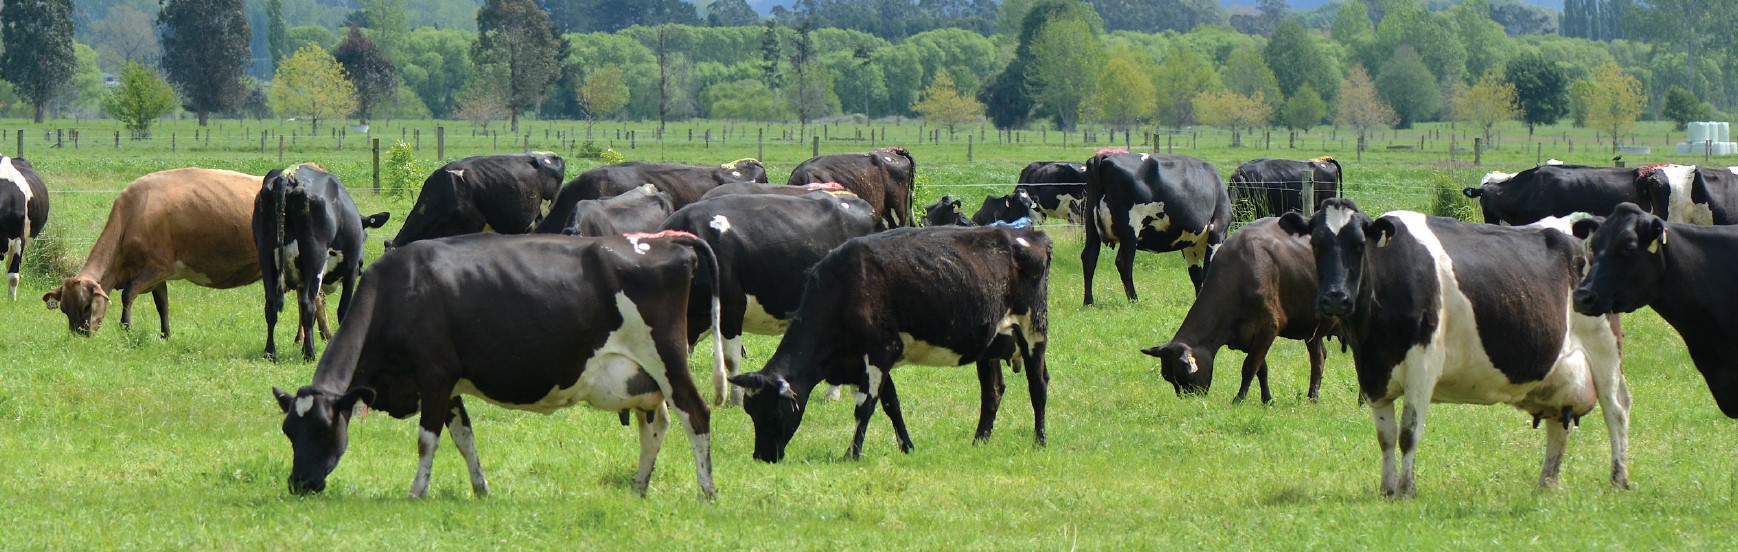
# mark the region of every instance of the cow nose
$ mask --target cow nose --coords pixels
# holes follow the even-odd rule
[[[1351,299],[1347,293],[1341,290],[1334,290],[1322,294],[1318,305],[1318,309],[1321,313],[1333,316],[1342,316],[1349,313],[1352,309],[1352,303]]]
[[[1602,314],[1598,312],[1598,306],[1599,298],[1597,293],[1587,288],[1578,288],[1572,294],[1572,301],[1576,311],[1585,315],[1596,316]]]
[[[322,492],[326,486],[324,480],[308,481],[293,477],[288,480],[289,489],[292,494],[299,495],[305,495]]]

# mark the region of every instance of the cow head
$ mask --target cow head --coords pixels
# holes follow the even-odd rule
[[[1584,279],[1572,294],[1575,311],[1590,316],[1632,312],[1652,302],[1660,287],[1666,271],[1666,254],[1669,241],[1669,227],[1663,219],[1645,212],[1635,204],[1621,203],[1603,223],[1593,218],[1577,221],[1574,226],[1575,236],[1584,239],[1591,252],[1591,264]]]
[[[925,208],[926,212],[921,222],[923,226],[935,226],[954,225],[965,226],[969,225],[969,221],[963,214],[961,200],[954,198],[950,195],[944,195],[943,197]]]
[[[319,492],[324,489],[327,476],[334,470],[347,448],[349,422],[359,404],[373,401],[376,395],[370,388],[359,388],[340,394],[310,386],[299,389],[293,396],[275,387],[271,390],[285,416],[281,429],[291,443],[293,452],[292,470],[288,482],[289,491],[299,495]]]
[[[1374,221],[1360,211],[1352,200],[1340,198],[1323,201],[1322,208],[1307,220],[1295,212],[1288,212],[1278,220],[1280,228],[1291,235],[1309,237],[1317,267],[1318,281],[1317,310],[1321,315],[1337,318],[1352,315],[1361,290],[1367,243],[1380,247],[1393,237],[1396,230],[1391,219],[1385,218]]]
[[[1200,393],[1206,393],[1210,388],[1213,372],[1213,353],[1197,356],[1191,346],[1176,341],[1163,346],[1143,349],[1143,353],[1159,359],[1161,379],[1172,384],[1177,395]]]
[[[767,171],[762,163],[756,159],[750,158],[744,158],[729,163],[721,164],[720,169],[728,173],[731,178],[737,181],[743,181],[761,183],[768,183]]]
[[[60,309],[67,317],[69,330],[79,335],[88,337],[98,330],[106,314],[110,299],[100,284],[93,279],[81,276],[64,279],[62,286],[46,293],[42,298],[48,309]]]
[[[773,464],[782,460],[786,447],[802,422],[804,407],[808,397],[808,389],[799,394],[783,376],[763,371],[741,374],[730,378],[729,382],[745,389],[743,409],[751,417],[755,430],[755,443],[753,458]]]

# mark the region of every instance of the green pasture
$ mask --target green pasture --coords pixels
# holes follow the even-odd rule
[[[1069,549],[1730,548],[1738,535],[1738,445],[1733,422],[1720,415],[1676,334],[1649,310],[1626,317],[1625,366],[1633,392],[1630,492],[1609,488],[1606,427],[1596,412],[1573,435],[1559,488],[1535,489],[1545,434],[1509,407],[1438,406],[1432,410],[1418,456],[1418,499],[1399,503],[1377,498],[1380,458],[1369,413],[1357,404],[1350,358],[1332,346],[1320,404],[1304,400],[1308,364],[1300,343],[1281,342],[1270,356],[1275,403],[1230,404],[1243,354],[1221,353],[1215,390],[1207,396],[1178,398],[1139,349],[1168,341],[1193,299],[1180,255],[1140,255],[1136,261],[1140,303],[1123,302],[1109,250],[1099,264],[1096,307],[1081,307],[1080,231],[1057,225],[1051,285],[1049,447],[1035,448],[1024,376],[1011,374],[995,438],[973,445],[978,389],[971,369],[912,367],[895,371],[917,450],[899,454],[884,416],[877,414],[861,461],[841,460],[853,427],[850,404],[817,399],[781,465],[754,462],[750,421],[738,408],[713,411],[717,500],[698,500],[689,446],[678,434],[668,438],[648,498],[632,494],[638,435],[610,413],[578,408],[544,416],[480,405],[471,409],[493,497],[472,498],[463,460],[443,438],[428,499],[405,499],[416,461],[414,423],[372,414],[353,423],[350,450],[321,496],[294,497],[285,490],[291,455],[269,387],[292,389],[310,381],[313,363],[264,361],[260,286],[220,291],[171,282],[173,338],[160,340],[149,298],[140,298],[132,331],[121,330],[117,308],[94,338],[77,338],[37,298],[78,266],[101,227],[114,191],[146,172],[182,166],[228,168],[257,173],[292,162],[318,161],[344,179],[365,212],[392,211],[393,222],[370,237],[370,258],[399,226],[412,196],[373,193],[366,135],[308,138],[306,124],[221,120],[207,147],[190,122],[167,123],[150,141],[115,140],[112,121],[59,121],[39,126],[6,120],[0,129],[25,128],[25,152],[53,189],[53,212],[16,302],[0,307],[0,549],[348,549],[352,548],[807,549],[925,548]],[[1503,140],[1474,167],[1470,139],[1454,141],[1468,151],[1449,154],[1451,129],[1432,127],[1376,136],[1360,163],[1349,132],[1317,129],[1288,149],[1277,131],[1271,148],[1228,148],[1229,135],[1205,131],[1171,137],[1173,151],[1200,156],[1228,172],[1248,158],[1338,156],[1347,169],[1347,193],[1371,211],[1430,208],[1433,186],[1468,186],[1489,170],[1519,171],[1543,157],[1588,164],[1611,163],[1590,130],[1549,127],[1530,143],[1520,127],[1502,127]],[[1032,159],[1084,159],[1110,142],[1023,132],[1020,145],[974,139],[969,163],[964,130],[933,145],[911,124],[848,124],[827,128],[821,153],[865,150],[856,133],[876,130],[875,145],[905,145],[917,160],[920,203],[951,192],[971,203],[1009,182]],[[787,126],[766,127],[764,147],[754,139],[761,126],[696,122],[669,126],[661,144],[652,125],[634,123],[635,141],[614,138],[622,124],[597,124],[593,140],[632,159],[714,163],[763,154],[776,183],[809,154],[814,142],[782,139]],[[474,135],[469,123],[376,123],[373,135],[388,144],[421,133],[420,162],[435,167],[434,127],[447,126],[447,157],[533,148],[568,155],[570,178],[599,162],[575,157],[584,123],[527,121],[519,138]],[[1636,143],[1666,152],[1676,137],[1665,126],[1644,126]],[[749,365],[765,361],[777,340],[751,336]],[[1625,155],[1625,162],[1701,162],[1700,156]],[[80,144],[52,148],[55,129],[80,129]],[[15,136],[0,136],[0,153],[15,154]],[[294,329],[278,329],[286,349]]]

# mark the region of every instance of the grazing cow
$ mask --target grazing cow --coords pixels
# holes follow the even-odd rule
[[[607,198],[581,201],[574,206],[569,217],[563,221],[547,217],[539,226],[535,233],[558,233],[570,235],[600,237],[627,233],[646,232],[654,230],[674,211],[669,194],[658,190],[649,183],[628,192]]]
[[[80,271],[42,297],[49,309],[59,309],[66,315],[70,331],[87,337],[100,329],[110,302],[109,291],[122,290],[122,327],[130,328],[133,301],[141,293],[150,291],[160,318],[161,337],[169,337],[167,280],[183,279],[204,287],[227,290],[261,280],[261,267],[251,229],[254,200],[261,187],[262,177],[224,170],[182,168],[151,173],[134,180],[116,197],[103,229]]]
[[[1030,164],[1021,171],[1015,190],[1024,190],[1034,201],[1040,214],[1046,217],[1062,217],[1073,224],[1083,221],[1082,208],[1086,195],[1086,166],[1080,163],[1059,161],[1038,161]]]
[[[1644,166],[1638,170],[1637,185],[1640,193],[1652,206],[1652,213],[1669,221],[1703,225],[1725,225],[1738,224],[1738,167],[1714,168],[1699,168],[1695,166],[1661,164]]]
[[[1141,351],[1161,360],[1161,377],[1172,384],[1178,394],[1209,391],[1212,382],[1215,355],[1223,345],[1247,354],[1242,366],[1241,383],[1233,402],[1241,402],[1247,395],[1252,379],[1259,377],[1262,402],[1271,402],[1266,354],[1277,337],[1304,341],[1309,354],[1310,367],[1309,400],[1318,400],[1325,354],[1323,338],[1331,335],[1333,323],[1317,314],[1314,298],[1318,287],[1313,254],[1308,240],[1280,230],[1276,218],[1270,217],[1251,222],[1232,235],[1215,255],[1214,268],[1208,272],[1204,286],[1170,343]]]
[[[848,192],[843,186],[837,183],[830,182],[806,184],[801,186],[796,186],[750,182],[735,182],[721,185],[708,191],[700,199],[705,200],[726,195],[749,194],[769,194],[799,196],[815,192]]]
[[[1738,250],[1738,227],[1722,226],[1707,227],[1667,222],[1630,204],[1623,204],[1601,223],[1591,220],[1576,222],[1575,234],[1585,238],[1592,253],[1591,267],[1573,295],[1576,311],[1591,316],[1632,312],[1649,306],[1680,334],[1697,369],[1701,372],[1720,411],[1728,417],[1738,419],[1738,355],[1732,344],[1738,340],[1738,295],[1738,262],[1730,253]]]
[[[1638,169],[1546,164],[1513,174],[1497,172],[1488,173],[1477,187],[1469,187],[1462,190],[1466,197],[1478,199],[1486,223],[1517,226],[1531,223],[1549,216],[1563,217],[1576,212],[1584,212],[1600,216],[1608,215],[1619,202],[1646,203],[1637,185]]]
[[[925,213],[921,220],[921,224],[926,227],[935,226],[974,226],[973,222],[962,211],[962,200],[949,195],[945,195],[935,202],[925,207]]]
[[[725,343],[727,373],[737,375],[744,355],[741,337],[744,332],[766,335],[782,335],[800,306],[804,275],[831,250],[850,239],[871,233],[877,216],[868,203],[846,191],[799,196],[738,194],[705,200],[680,209],[663,222],[660,229],[690,232],[707,241],[718,258],[722,333]],[[693,300],[689,310],[689,339],[694,344],[709,326],[705,304]],[[741,390],[734,388],[729,403],[741,403]]]
[[[805,281],[801,304],[788,332],[763,370],[730,378],[748,392],[743,404],[755,427],[755,459],[777,463],[802,420],[811,390],[822,381],[857,387],[856,430],[846,458],[857,459],[876,403],[884,404],[902,452],[913,449],[889,370],[901,365],[959,366],[976,363],[982,397],[976,439],[989,439],[1004,387],[1000,361],[1023,357],[1033,407],[1036,443],[1043,445],[1048,374],[1044,359],[1047,337],[1047,293],[1051,243],[1043,232],[1027,227],[994,226],[971,228],[946,227],[899,229],[854,239],[833,250],[815,266]]]
[[[1034,208],[1033,199],[1024,191],[1019,190],[1000,196],[989,196],[984,199],[979,209],[972,215],[971,222],[975,225],[986,225],[997,222],[1011,223],[1023,219],[1037,220],[1038,216]]]
[[[1178,155],[1133,154],[1122,150],[1104,150],[1088,161],[1088,188],[1086,210],[1093,218],[1086,228],[1086,239],[1082,254],[1086,306],[1093,303],[1092,283],[1102,242],[1117,249],[1116,264],[1129,301],[1137,300],[1133,279],[1133,264],[1136,250],[1156,252],[1182,251],[1189,265],[1189,277],[1198,293],[1214,251],[1224,239],[1231,219],[1231,209],[1228,196],[1216,169],[1199,159]]]
[[[361,272],[367,228],[379,228],[387,222],[389,214],[384,212],[362,217],[348,192],[337,178],[316,165],[304,163],[284,169],[275,169],[267,174],[255,199],[252,223],[252,233],[258,257],[266,300],[264,313],[267,325],[266,357],[276,360],[275,325],[284,305],[283,295],[287,291],[298,291],[298,337],[306,360],[315,359],[312,332],[317,319],[322,338],[331,338],[325,316],[323,295],[330,292],[333,281],[341,284],[338,317],[341,322],[347,314],[355,279]]]
[[[740,182],[767,183],[766,170],[757,159],[743,159],[716,166],[698,166],[666,163],[626,162],[595,168],[585,172],[563,186],[551,207],[550,217],[567,221],[568,212],[578,201],[605,198],[621,194],[646,184],[651,184],[658,190],[669,194],[674,210],[700,200],[705,193],[721,185]]]
[[[1360,390],[1371,406],[1383,455],[1382,495],[1405,498],[1415,494],[1413,465],[1431,402],[1474,404],[1506,403],[1549,423],[1539,486],[1548,487],[1556,482],[1571,424],[1597,406],[1602,408],[1611,439],[1611,483],[1627,488],[1627,430],[1630,396],[1620,366],[1620,330],[1616,318],[1578,315],[1568,304],[1585,260],[1580,244],[1562,229],[1526,229],[1467,223],[1410,212],[1393,212],[1373,221],[1348,200],[1332,198],[1309,220],[1289,212],[1278,221],[1285,232],[1310,237],[1319,277],[1318,311],[1337,320],[1341,336],[1352,352]],[[1406,398],[1400,426],[1396,426],[1394,402],[1403,394]],[[1397,474],[1394,451],[1397,443],[1403,457]]]
[[[792,185],[833,182],[839,184],[870,203],[882,217],[877,229],[909,226],[913,224],[911,215],[915,181],[915,161],[907,150],[900,147],[879,148],[870,152],[824,155],[806,160],[794,169],[788,181]]]
[[[1338,195],[1343,173],[1340,165],[1334,157],[1323,156],[1305,161],[1283,159],[1261,158],[1242,163],[1231,175],[1228,186],[1232,202],[1248,201],[1254,210],[1253,218],[1275,216],[1288,211],[1303,212],[1306,190],[1312,210],[1327,199]]]
[[[454,161],[434,171],[425,181],[414,206],[397,236],[387,243],[387,249],[404,246],[415,241],[491,230],[505,234],[529,234],[541,220],[543,202],[554,199],[566,170],[562,157],[547,153],[474,156]],[[566,220],[564,213],[559,219]]]
[[[418,468],[409,495],[424,497],[443,425],[466,461],[475,495],[488,494],[462,394],[500,406],[546,414],[580,403],[623,414],[636,412],[642,452],[633,488],[643,496],[670,419],[666,401],[678,411],[694,452],[701,493],[715,495],[711,476],[709,411],[688,372],[685,315],[692,280],[714,280],[714,260],[703,242],[687,234],[637,234],[600,238],[477,234],[419,242],[382,257],[362,277],[355,308],[321,358],[311,383],[292,394],[273,388],[294,454],[288,485],[292,494],[319,492],[345,452],[352,409],[359,403],[401,419],[420,412]]]
[[[9,256],[6,269],[11,300],[16,301],[19,287],[22,258],[29,241],[36,238],[46,224],[50,206],[50,199],[43,181],[30,163],[24,159],[0,155],[0,240],[4,240],[7,249],[0,256]]]

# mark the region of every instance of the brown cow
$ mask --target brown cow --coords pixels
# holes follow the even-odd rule
[[[108,291],[123,290],[122,327],[130,327],[133,300],[142,292],[150,291],[161,321],[161,336],[169,337],[167,280],[184,279],[201,286],[219,289],[235,288],[259,281],[262,276],[252,232],[252,215],[255,196],[262,187],[263,177],[225,170],[184,168],[146,174],[128,185],[116,199],[103,230],[79,273],[42,297],[50,309],[59,308],[67,317],[70,331],[87,337],[99,329],[110,300]]]

